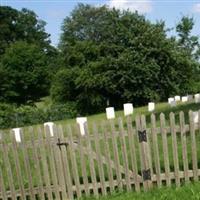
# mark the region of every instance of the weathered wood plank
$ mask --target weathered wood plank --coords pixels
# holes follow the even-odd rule
[[[4,180],[2,167],[0,167],[0,189],[1,195],[3,199],[4,200],[5,198],[5,200],[9,197],[7,197],[6,188]],[[1,136],[0,141],[0,147],[1,145],[2,147],[2,142],[1,142],[3,135],[2,137],[3,133],[0,132],[0,138]],[[5,154],[1,154],[4,152],[1,151],[1,146],[0,148],[1,155],[5,156],[3,155]]]
[[[135,190],[138,191],[140,191],[140,181],[138,177],[139,174],[138,169],[136,153],[135,140],[136,132],[135,134],[135,129],[133,129],[132,125],[132,121],[131,116],[127,116],[126,122],[127,126],[128,135],[128,139],[130,151],[131,164],[133,173],[133,177],[135,186]]]
[[[187,147],[187,142],[185,141],[187,141],[186,137],[185,124],[184,112],[182,110],[179,114],[180,128],[181,136],[182,152],[183,164],[184,172],[184,176],[186,177],[184,177],[187,184],[189,182],[189,178],[188,169],[189,171],[188,162]]]
[[[178,155],[177,144],[177,140],[175,126],[175,118],[174,113],[171,112],[170,115],[170,125],[172,137],[172,144],[173,156],[174,168],[175,174],[175,178],[176,186],[178,186],[179,188],[180,184],[179,169],[179,160]]]
[[[86,146],[87,146],[86,148],[88,156],[90,168],[90,173],[92,181],[94,194],[97,198],[99,196],[97,184],[96,173],[95,169],[94,162],[92,154],[93,154],[91,143],[88,127],[86,123],[84,125],[86,135],[85,136]]]
[[[72,169],[72,173],[74,180],[76,188],[77,197],[80,198],[82,197],[82,195],[80,187],[80,183],[78,169],[77,164],[75,151],[73,143],[74,143],[72,134],[72,130],[70,125],[68,125],[67,128],[67,133],[69,137],[69,148],[68,146],[71,161]]]
[[[35,140],[38,138],[37,133],[38,135],[37,131],[35,131],[36,133],[35,135],[37,136],[35,139],[34,135],[34,131],[33,127],[30,127],[28,131],[31,139],[31,145],[30,145],[32,149],[33,153],[33,157],[32,158],[34,161],[35,169],[37,177],[39,190],[38,194],[40,199],[45,200],[45,196],[43,186],[44,188],[43,184],[42,175],[40,164],[40,158],[38,154],[38,145],[35,144]]]
[[[26,172],[28,176],[29,186],[30,199],[34,200],[35,198],[33,184],[32,176],[31,172],[31,168],[29,160],[29,158],[26,145],[24,138],[24,134],[21,128],[20,132],[21,142],[21,147],[23,155],[25,167]]]
[[[101,141],[100,142],[99,135],[97,126],[94,122],[93,127],[93,131],[95,139],[95,148],[97,155],[97,160],[98,168],[100,179],[102,194],[105,195],[107,194],[105,183],[105,177],[103,165],[102,158],[102,154],[100,149],[100,145]]]
[[[62,163],[61,154],[60,150],[57,144],[58,142],[58,129],[56,125],[54,125],[53,128],[54,137],[53,138],[53,152],[56,166],[56,170],[57,174],[58,182],[59,187],[61,190],[62,199],[67,199],[66,184],[65,186],[64,172]]]
[[[122,153],[123,160],[123,164],[125,171],[125,173],[126,187],[129,192],[131,190],[131,186],[129,172],[129,166],[127,154],[127,150],[126,143],[124,135],[124,131],[123,122],[121,118],[119,118],[118,122],[119,124],[120,138]]]
[[[189,111],[189,116],[190,130],[191,140],[192,160],[192,164],[194,176],[194,180],[197,181],[199,180],[198,176],[198,172],[197,157],[196,139],[195,131],[194,126],[193,112],[191,111]]]
[[[120,171],[120,166],[119,155],[118,151],[117,138],[116,140],[117,135],[114,133],[116,133],[115,129],[115,125],[113,120],[110,120],[111,129],[112,137],[112,144],[114,155],[114,161],[116,168],[116,173],[118,184],[120,189],[122,189],[123,185],[122,184],[122,177]]]
[[[104,144],[104,149],[106,161],[107,168],[108,170],[109,186],[111,190],[112,193],[114,191],[114,187],[113,172],[111,165],[112,161],[111,160],[111,155],[110,151],[109,142],[108,136],[109,132],[107,130],[107,124],[108,126],[107,122],[103,122],[101,125],[101,129],[103,133],[104,139],[103,137],[104,142],[105,146]]]
[[[60,197],[58,182],[57,177],[55,163],[53,151],[53,146],[54,144],[52,142],[49,126],[45,126],[44,130],[45,132],[46,138],[44,142],[45,142],[46,149],[48,153],[49,163],[49,173],[51,174],[53,186],[54,189],[53,189],[56,199],[59,199]]]
[[[165,116],[162,112],[160,115],[160,128],[162,140],[163,152],[164,163],[165,173],[167,186],[171,186],[170,174],[169,157],[168,149],[167,134],[166,129]]]
[[[12,141],[12,145],[11,147],[14,160],[16,168],[16,172],[17,178],[19,185],[20,190],[22,198],[23,199],[25,199],[26,198],[24,184],[23,180],[21,167],[20,164],[18,150],[18,146],[15,138],[14,131],[11,130],[10,133],[10,137]]]
[[[156,128],[156,119],[155,114],[152,114],[151,117],[151,122],[152,130],[151,128],[152,134],[152,139],[154,156],[155,170],[156,168],[157,183],[158,187],[161,187],[162,183],[160,175],[161,174],[160,165],[160,158],[158,144],[157,135],[155,130]]]
[[[47,160],[46,150],[45,146],[45,142],[43,137],[43,133],[44,133],[41,129],[41,127],[38,127],[37,132],[38,134],[37,135],[39,144],[39,148],[38,149],[41,156],[42,166],[44,178],[45,185],[47,189],[47,195],[48,199],[53,200],[53,195],[52,193],[53,191],[51,187],[49,172]]]
[[[150,169],[151,177],[151,179],[146,180],[148,187],[148,189],[151,189],[152,187],[152,179],[151,181],[153,173],[152,165],[151,150],[149,144],[150,146],[150,136],[147,134],[151,132],[146,132],[147,136],[147,142],[141,142],[142,150],[142,154],[144,161],[144,169],[146,170]],[[146,120],[145,115],[142,115],[141,118],[141,130],[146,130]]]
[[[137,141],[139,144],[139,152],[141,167],[141,177],[142,175],[143,170],[146,170],[145,162],[144,153],[145,155],[144,146],[143,142],[140,143],[139,138],[139,132],[143,131],[142,128],[141,123],[140,116],[136,116],[135,119],[136,125],[137,137]],[[147,181],[144,180],[144,177],[142,177],[143,179],[143,186],[145,191],[149,190],[148,189],[148,185]]]
[[[84,190],[87,196],[88,195],[90,194],[89,188],[88,175],[87,177],[86,163],[85,156],[83,150],[83,136],[81,134],[79,125],[77,123],[76,130],[78,134],[78,147],[80,158],[81,167],[82,173],[83,178]]]
[[[62,161],[64,173],[65,181],[67,187],[67,191],[68,197],[70,200],[75,198],[74,197],[74,196],[72,188],[73,187],[71,174],[70,173],[68,159],[67,151],[66,146],[60,146],[61,159]],[[58,137],[59,137],[61,141],[64,137],[62,126],[59,125],[58,128]]]

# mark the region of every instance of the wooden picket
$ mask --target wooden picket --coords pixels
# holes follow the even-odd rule
[[[190,110],[187,119],[182,111],[177,115],[171,113],[166,117],[162,112],[159,116],[153,113],[149,116],[151,121],[148,121],[144,115],[135,117],[129,116],[116,120],[112,119],[101,123],[93,123],[92,127],[85,123],[85,135],[80,135],[80,128],[77,124],[75,127],[68,126],[54,125],[52,135],[49,128],[31,127],[25,130],[21,129],[21,142],[16,140],[14,132],[11,130],[9,136],[1,131],[0,146],[0,154],[1,158],[0,167],[0,200],[4,200],[29,199],[33,200],[40,199],[44,200],[65,199],[76,199],[86,196],[93,195],[97,197],[101,195],[107,195],[117,190],[139,191],[143,188],[146,191],[156,185],[161,188],[163,184],[169,186],[175,182],[175,185],[179,187],[184,179],[187,184],[190,180],[199,181],[200,169],[198,163],[198,154],[199,142],[196,136],[200,134],[200,120],[196,123],[193,118],[193,112]],[[167,126],[165,116],[170,122]]]
[[[189,168],[188,163],[187,146],[186,132],[185,129],[185,122],[184,113],[182,112],[181,111],[179,115],[180,125],[181,138],[182,148],[182,154],[183,162],[184,174],[186,183],[190,182],[189,181],[189,176],[188,172]]]

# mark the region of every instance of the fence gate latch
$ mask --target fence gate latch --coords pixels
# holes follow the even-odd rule
[[[148,170],[143,170],[142,172],[142,176],[144,181],[151,180],[151,173],[150,169],[146,169]]]
[[[147,142],[147,139],[146,130],[142,130],[144,131],[138,131],[139,140],[140,144],[142,142]]]
[[[58,145],[61,151],[61,146],[63,145],[67,147],[68,145],[68,143],[66,142],[61,142],[60,138],[58,138],[57,146]]]

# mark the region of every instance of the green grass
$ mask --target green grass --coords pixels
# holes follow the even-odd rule
[[[200,183],[193,183],[186,185],[185,185],[179,188],[172,187],[170,188],[165,187],[158,189],[159,188],[150,190],[152,191],[138,193],[132,192],[121,192],[110,195],[106,197],[101,197],[97,199],[102,200],[148,200],[199,200],[200,198]],[[90,198],[84,198],[84,200],[93,200],[97,198],[92,197]]]
[[[157,118],[158,117],[160,113],[164,113],[166,116],[166,121],[167,119],[168,121],[170,112],[174,112],[176,116],[178,115],[180,111],[183,111],[186,115],[186,122],[188,118],[187,117],[189,110],[191,110],[195,111],[200,109],[200,104],[197,104],[192,102],[190,103],[177,103],[179,104],[175,107],[170,107],[168,103],[160,103],[156,104],[156,108],[154,112],[152,112],[156,114]],[[98,124],[106,120],[106,113],[99,113],[101,114],[89,115],[91,116],[85,116],[87,117],[89,128],[93,123],[97,123]],[[147,123],[149,123],[151,114],[152,113],[148,112],[148,107],[146,106],[141,106],[143,107],[134,108],[134,112],[132,116],[133,120],[134,120],[135,116],[138,115],[143,115],[147,116]],[[57,124],[65,125],[68,124],[72,125],[76,123],[76,119],[63,119],[63,120],[55,122]],[[122,117],[124,120],[124,112],[121,110],[115,112],[116,120],[118,119],[116,118]]]

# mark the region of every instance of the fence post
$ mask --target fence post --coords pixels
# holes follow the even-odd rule
[[[138,138],[140,149],[141,168],[141,170],[143,181],[144,190],[146,191],[152,187],[151,166],[150,160],[150,154],[149,147],[147,139],[148,139],[147,135],[146,126],[144,118],[144,116],[140,117],[136,116],[136,123]]]

